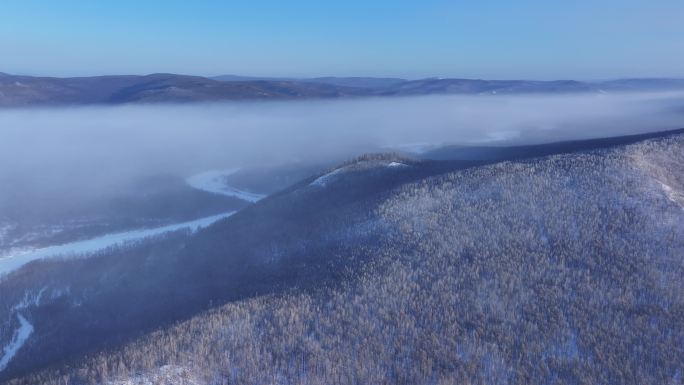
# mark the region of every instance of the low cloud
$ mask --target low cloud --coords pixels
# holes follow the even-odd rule
[[[409,144],[517,144],[620,135],[684,127],[684,93],[647,94],[492,96],[442,96],[319,101],[232,103],[201,105],[160,105],[0,110],[0,200],[24,192],[39,194],[85,192],[103,194],[140,177],[158,174],[186,175],[208,169],[345,158],[389,147],[399,147]]]

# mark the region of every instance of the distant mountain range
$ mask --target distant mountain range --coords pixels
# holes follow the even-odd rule
[[[399,96],[445,94],[498,94],[604,92],[659,91],[684,90],[684,79],[625,79],[597,82],[582,82],[569,80],[549,81],[430,78],[419,80],[408,80],[396,78],[352,77],[326,77],[299,79],[291,78],[248,77],[225,75],[212,78],[174,74],[120,75],[63,78],[22,76],[0,73],[0,107],[56,105],[124,104],[131,103],[172,103],[205,102],[231,100],[278,100],[381,96]]]

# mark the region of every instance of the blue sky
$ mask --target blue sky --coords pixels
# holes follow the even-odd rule
[[[508,0],[452,1],[440,0],[348,0],[344,1],[302,0],[178,1],[3,0],[0,4],[0,71],[21,74],[66,76],[79,75],[167,72],[207,75],[227,74],[287,76],[399,76],[413,78],[433,76],[483,78],[592,79],[638,76],[667,76],[684,77],[684,0],[578,0],[568,1]]]

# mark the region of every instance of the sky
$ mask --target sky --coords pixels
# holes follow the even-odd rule
[[[409,78],[434,77],[556,79],[592,80],[625,77],[684,77],[684,0],[582,0],[564,1],[520,0],[420,0],[245,0],[163,1],[141,0],[94,1],[88,0],[3,0],[0,6],[0,72],[31,75],[74,76],[168,72],[208,76],[226,74],[303,77],[312,76],[395,76]]]

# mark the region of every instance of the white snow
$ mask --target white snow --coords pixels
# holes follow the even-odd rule
[[[657,180],[661,187],[664,193],[665,193],[669,200],[678,205],[684,210],[684,194],[677,191],[667,184],[661,181]]]
[[[12,310],[15,311],[26,309],[31,306],[39,306],[41,300],[44,293],[47,289],[47,287],[43,287],[39,292],[35,294],[29,291],[25,292],[24,297],[21,302],[12,307]]]
[[[174,224],[156,228],[141,229],[118,233],[107,234],[100,237],[32,250],[12,255],[0,256],[0,276],[17,269],[29,262],[36,260],[48,258],[70,256],[84,256],[115,246],[119,246],[157,236],[170,232],[181,230],[188,230],[195,232],[216,222],[232,215],[235,212],[229,212],[198,219],[192,221]]]
[[[216,194],[234,197],[240,199],[254,203],[264,198],[266,196],[262,194],[257,194],[237,189],[226,184],[225,179],[228,176],[238,171],[240,169],[229,169],[227,170],[213,170],[194,175],[186,179],[186,183],[192,187],[201,190]]]
[[[4,347],[0,361],[0,372],[4,370],[12,359],[27,340],[34,330],[33,326],[21,315],[17,314],[18,319],[20,323],[20,327],[16,330],[12,339],[7,346]]]
[[[328,182],[329,182],[331,177],[339,173],[344,169],[342,168],[338,168],[320,177],[319,177],[312,182],[311,181],[310,186],[323,187],[325,187]]]
[[[318,187],[326,187],[336,175],[344,171],[348,166],[340,167],[317,178],[309,184],[309,186]],[[397,162],[391,162],[386,165],[386,167],[392,167],[390,168],[401,167],[409,167],[406,164]]]
[[[143,374],[136,374],[129,377],[107,382],[106,385],[148,385],[163,384],[167,385],[174,384],[197,385],[206,383],[199,378],[192,369],[187,368],[175,365],[165,365],[156,369],[151,370]]]

